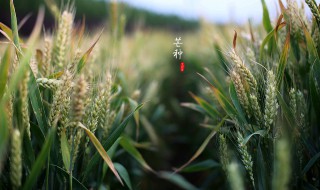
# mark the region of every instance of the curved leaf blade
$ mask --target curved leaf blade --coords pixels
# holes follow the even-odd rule
[[[198,189],[194,186],[180,175],[175,173],[165,172],[160,172],[159,175],[160,177],[169,181],[181,188],[187,190],[196,190]]]
[[[122,147],[132,156],[146,169],[149,171],[153,171],[152,169],[147,163],[137,149],[133,146],[133,142],[127,137],[122,137],[119,142]]]
[[[86,133],[95,147],[98,151],[100,155],[106,163],[122,185],[123,185],[123,183],[119,175],[112,162],[111,158],[110,158],[105,150],[99,141],[92,132],[83,125],[80,122],[78,126],[85,130]]]
[[[132,187],[132,186],[130,178],[128,172],[124,166],[118,163],[114,163],[115,168],[116,168],[119,173],[119,174],[126,184],[130,190],[134,189]]]
[[[1,99],[5,91],[6,86],[8,78],[10,63],[10,56],[11,54],[10,47],[8,47],[5,52],[1,62],[0,69],[0,99]]]
[[[216,167],[220,167],[222,165],[217,162],[211,159],[209,159],[198,163],[192,164],[186,167],[182,170],[180,171],[183,172],[196,172],[208,170]]]
[[[133,114],[134,112],[140,110],[143,105],[144,104],[140,104],[137,108],[126,117],[119,126],[115,128],[110,132],[110,136],[108,138],[103,144],[104,149],[107,150],[111,147],[120,136],[124,130],[127,125],[129,121],[133,116]],[[83,175],[85,181],[86,177],[98,162],[100,157],[98,153],[95,153],[90,160],[85,171]]]
[[[36,160],[32,167],[32,169],[26,180],[25,185],[24,183],[23,189],[26,190],[32,189],[32,188],[36,182],[37,178],[40,174],[42,168],[45,164],[50,152],[51,146],[54,140],[56,129],[57,128],[51,128],[44,144],[39,155],[38,155]]]
[[[317,154],[312,157],[304,168],[302,172],[302,176],[303,175],[310,170],[311,167],[317,162],[320,157],[320,152],[317,153]]]

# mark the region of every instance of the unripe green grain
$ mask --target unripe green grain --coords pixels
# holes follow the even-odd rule
[[[228,149],[226,139],[224,135],[222,134],[220,134],[219,137],[219,149],[220,157],[220,161],[222,165],[222,167],[225,173],[228,175],[227,168],[229,164],[229,160]]]
[[[319,29],[320,27],[320,13],[316,2],[314,1],[316,0],[305,0],[306,3],[309,7],[311,11],[317,22],[318,26]]]
[[[251,115],[249,109],[249,101],[247,96],[243,85],[240,77],[234,70],[232,71],[231,71],[230,75],[233,82],[234,83],[238,98],[240,102],[240,103],[244,109],[244,110],[250,119]]]
[[[28,93],[28,86],[29,76],[29,72],[27,71],[24,76],[22,81],[20,85],[20,90],[21,104],[22,122],[23,127],[25,131],[28,135],[29,138],[31,138],[30,126],[29,115],[29,111],[28,109],[29,105],[28,100],[29,102]]]
[[[277,111],[278,107],[276,96],[276,83],[275,76],[272,71],[268,71],[267,76],[266,84],[265,101],[264,121],[265,126],[267,131],[269,131],[274,121],[275,116],[277,115]]]
[[[258,102],[258,101],[257,97],[253,94],[250,94],[250,98],[251,108],[253,112],[253,114],[256,119],[259,125],[260,124],[261,126],[263,119],[260,106]]]
[[[57,79],[40,78],[39,78],[36,81],[38,85],[43,86],[45,88],[51,89],[52,90],[56,90],[59,86],[60,84],[61,86],[62,81]]]
[[[53,44],[52,37],[50,36],[45,36],[44,41],[45,46],[44,44],[43,63],[43,75],[47,77],[47,75],[48,77],[51,71],[52,53],[52,48]]]
[[[253,187],[256,185],[254,185],[253,168],[253,163],[252,158],[250,154],[247,149],[247,146],[243,144],[244,139],[241,133],[238,130],[237,137],[238,145],[238,149],[241,155],[242,159],[242,161],[246,169],[249,174]]]
[[[73,21],[74,17],[73,13],[68,12],[66,9],[62,14],[59,20],[59,24],[54,46],[53,51],[53,65],[57,65],[58,67],[62,68],[66,65],[67,53],[69,51],[71,34],[72,30]]]
[[[21,141],[21,137],[20,133],[18,129],[14,129],[12,132],[11,147],[10,167],[10,177],[12,188],[13,189],[19,189],[21,185],[22,171],[22,161],[21,156],[22,152]]]
[[[69,94],[69,90],[71,87],[71,81],[72,77],[69,71],[65,71],[61,79],[61,84],[57,89],[57,90],[54,95],[53,100],[51,107],[50,113],[49,120],[50,125],[53,126],[55,120],[59,118],[62,110],[65,109],[66,105],[67,100],[68,102]]]
[[[240,57],[236,54],[235,50],[233,50],[229,52],[229,55],[235,66],[237,73],[239,73],[240,74],[242,79],[243,79],[248,83],[251,90],[253,90],[253,92],[256,92],[257,90],[257,83],[254,77],[250,71],[245,65]]]

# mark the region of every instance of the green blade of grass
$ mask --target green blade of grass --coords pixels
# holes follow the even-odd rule
[[[80,127],[85,130],[86,133],[95,147],[99,153],[100,155],[106,163],[117,178],[122,185],[123,185],[123,183],[120,177],[111,160],[107,153],[99,141],[92,132],[83,125],[80,122],[79,127]]]
[[[218,57],[217,61],[218,59],[226,75],[228,74],[228,68],[229,64],[228,61],[225,57],[221,50],[221,48],[218,43],[214,43],[214,49]],[[216,87],[221,90],[222,89],[218,87],[220,86]]]
[[[259,52],[260,51],[259,55],[260,53],[260,57],[259,59],[262,64],[263,57],[265,50],[264,48],[265,46],[271,39],[274,35],[275,31],[275,29],[272,29],[263,40],[260,47],[260,48]]]
[[[133,144],[132,140],[127,137],[122,137],[119,142],[122,147],[132,156],[146,169],[149,171],[153,171],[152,169],[147,163],[139,152],[133,145]]]
[[[223,109],[229,116],[234,117],[236,115],[236,111],[235,109],[230,102],[222,92],[214,86],[202,75],[198,73],[197,73],[201,78],[207,82],[210,86],[214,96],[219,103],[220,105]]]
[[[267,33],[268,31],[268,33],[273,29],[271,23],[268,9],[266,5],[265,0],[261,0],[263,11],[263,25]]]
[[[123,103],[120,108],[114,120],[112,125],[111,130],[112,131],[117,127],[118,127],[121,122],[122,116],[123,118],[124,112],[125,104]]]
[[[7,120],[6,114],[0,114],[0,174],[3,167],[3,158],[5,155],[6,150],[9,137],[9,132]],[[5,113],[5,108],[4,106],[0,104],[0,107],[1,113]]]
[[[85,53],[81,58],[78,63],[77,68],[77,73],[80,73],[82,69],[86,63],[88,58],[94,47],[100,38],[102,34],[103,30],[102,30],[98,37],[91,46]]]
[[[49,155],[52,143],[53,143],[56,131],[56,128],[51,128],[48,133],[48,135],[46,138],[44,145],[43,145],[41,150],[35,162],[32,167],[32,169],[26,180],[26,181],[23,187],[24,190],[28,190],[33,188],[37,180],[38,176],[39,176],[44,165]]]
[[[211,159],[209,159],[198,163],[192,164],[186,167],[182,170],[180,171],[182,172],[191,173],[196,172],[203,171],[218,167],[222,167],[220,166],[222,165],[217,162]]]
[[[3,57],[1,61],[0,70],[0,99],[1,99],[5,91],[8,78],[9,71],[10,65],[10,58],[11,54],[10,47],[8,47],[5,52]]]
[[[175,168],[175,172],[179,172],[189,165],[192,162],[198,157],[199,157],[206,147],[210,141],[220,129],[223,124],[224,124],[226,118],[225,116],[217,126],[216,128],[212,129],[210,133],[201,145],[190,159],[184,164],[180,167],[176,169]]]
[[[311,35],[307,29],[305,28],[307,27],[303,27],[305,36],[306,38],[306,43],[308,52],[310,56],[308,61],[312,68],[314,72],[314,76],[318,84],[320,84],[320,62],[319,55],[316,48],[315,44]]]
[[[67,168],[69,170],[70,166],[70,149],[68,141],[66,136],[65,131],[61,131],[61,139],[60,137],[61,149],[62,158],[65,168]],[[69,172],[71,171],[67,171]]]
[[[262,5],[263,9],[263,25],[266,31],[266,32],[270,33],[273,29],[272,25],[271,24],[269,13],[268,9],[266,5],[265,0],[261,0]],[[271,54],[273,50],[276,46],[274,35],[272,35],[272,36],[268,43],[268,53]]]
[[[107,151],[111,146],[120,136],[124,130],[127,124],[136,111],[140,110],[142,108],[143,104],[139,104],[124,120],[119,126],[117,126],[111,130],[110,135],[106,141],[105,144],[107,146],[104,146]]]
[[[211,105],[203,99],[197,96],[190,92],[190,94],[195,101],[201,106],[203,110],[205,110],[208,115],[213,119],[215,119],[219,117],[222,117],[220,113]]]
[[[28,170],[32,170],[31,169],[34,163],[35,159],[34,151],[32,147],[31,140],[26,132],[24,132],[23,135],[23,145],[22,143],[23,151],[23,159],[27,166]]]
[[[133,189],[132,186],[130,178],[128,172],[124,166],[118,163],[114,163],[115,168],[116,168],[119,173],[119,174],[124,181],[128,188],[131,190]]]
[[[128,98],[128,101],[132,111],[133,110],[138,106],[138,105],[137,101],[134,100],[130,98]],[[135,112],[134,114],[134,118],[137,128],[137,132],[140,132],[138,131],[140,126],[139,123],[140,123],[139,120],[139,112]]]
[[[0,33],[2,33],[9,41],[10,42],[13,44],[16,49],[17,49],[17,48],[14,43],[13,41],[13,37],[12,30],[7,26],[1,22],[0,23]],[[24,41],[20,38],[19,41],[22,42]]]
[[[15,9],[14,5],[13,0],[10,0],[10,5],[11,21],[11,25],[13,36],[13,41],[15,45],[18,49],[17,49],[21,54],[21,49],[19,39],[18,29],[17,20]]]
[[[53,0],[44,0],[44,1],[48,8],[50,12],[53,16],[55,20],[58,20],[60,16],[60,12],[58,7],[55,1]]]
[[[311,106],[315,111],[316,114],[319,114],[320,112],[320,100],[319,102],[320,96],[320,90],[314,76],[314,72],[313,67],[310,72],[309,80],[309,84],[311,100],[312,103]]]
[[[70,173],[65,170],[62,168],[56,165],[52,164],[51,163],[50,168],[55,169],[57,169],[58,173],[62,174],[66,179],[69,179],[70,177]],[[78,189],[87,190],[87,189],[84,184],[83,184],[77,179],[73,176],[72,177],[72,181],[74,189]]]
[[[261,135],[259,136],[264,137],[267,133],[267,131],[265,130],[261,130],[257,131],[249,135],[245,138],[244,139],[241,143],[241,146],[243,146],[247,144],[251,138],[252,137],[255,135]]]
[[[109,149],[120,136],[124,130],[127,125],[129,121],[133,116],[133,114],[134,112],[140,110],[143,105],[144,104],[140,104],[137,108],[126,117],[120,125],[114,128],[115,129],[111,131],[110,135],[107,140],[103,143],[103,146],[105,150],[109,150]],[[83,180],[85,181],[91,170],[95,168],[94,167],[97,163],[98,165],[99,158],[100,158],[98,153],[95,153],[89,161],[85,171],[83,174]]]
[[[191,109],[200,113],[204,114],[206,113],[205,111],[200,105],[193,103],[183,102],[185,103],[181,103],[180,105],[187,108]]]
[[[282,52],[280,57],[279,64],[278,68],[277,69],[276,79],[277,85],[277,89],[281,89],[280,88],[282,81],[285,69],[287,62],[288,56],[290,45],[290,31],[289,31],[286,36],[285,44],[284,44]]]
[[[45,138],[45,137],[38,125],[34,124],[36,123],[30,122],[30,128],[32,136],[33,134],[33,139],[31,139],[35,141],[32,143],[40,144],[40,145],[44,144]]]
[[[30,69],[29,64],[30,59],[32,55],[33,45],[34,44],[33,42],[22,57],[21,55],[20,63],[16,70],[11,76],[10,81],[8,85],[8,91],[14,93],[17,89],[17,87],[20,82],[25,75],[27,69]],[[6,93],[1,100],[1,104],[3,104],[9,100],[11,95],[10,93]]]
[[[41,131],[43,136],[46,134],[48,126],[48,121],[44,107],[43,103],[38,86],[38,85],[34,76],[33,72],[30,72],[29,82],[28,85],[28,89],[29,97],[34,114],[38,123],[38,125]],[[30,70],[32,69],[30,68],[29,68]]]
[[[262,189],[267,189],[266,182],[267,181],[266,177],[265,160],[261,149],[260,142],[259,142],[256,154],[256,163],[257,169],[256,171],[257,175],[257,185],[258,189],[264,190]]]
[[[294,113],[293,115],[292,111],[286,103],[283,98],[281,94],[279,93],[281,92],[277,92],[277,98],[279,102],[279,104],[281,107],[282,112],[286,119],[290,125],[291,126],[296,126],[296,122],[294,117]]]
[[[320,157],[320,152],[319,152],[311,158],[304,168],[302,172],[302,176],[303,175],[310,170],[311,167],[317,162]]]
[[[259,52],[260,56],[259,59],[261,64],[262,62],[263,64],[264,53],[264,49],[265,45],[269,43],[272,39],[277,31],[278,30],[279,30],[286,25],[284,24],[286,23],[281,23],[280,25],[270,31],[267,35],[263,40],[261,44]]]
[[[115,142],[109,149],[107,152],[107,154],[111,157],[109,158],[113,158],[114,154],[115,154],[117,149],[119,145],[119,142],[121,138],[118,138]],[[104,161],[102,168],[102,173],[100,181],[101,181],[102,183],[103,179],[105,179],[106,173],[109,167],[108,166]],[[120,173],[118,174],[122,177]],[[117,171],[119,172],[118,169]]]
[[[154,126],[152,124],[147,118],[146,116],[141,114],[141,123],[146,132],[150,138],[152,144],[157,145],[155,146],[159,146],[161,142],[160,137],[158,136]]]
[[[164,171],[159,173],[159,177],[160,177],[169,181],[181,188],[187,190],[196,190],[198,189],[194,186],[180,175],[175,173],[165,172]]]
[[[6,37],[10,38],[7,40],[13,41],[13,37],[12,30],[7,26],[1,22],[0,23],[0,28],[7,36]]]

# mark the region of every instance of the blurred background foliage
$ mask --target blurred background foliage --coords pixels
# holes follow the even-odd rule
[[[124,14],[127,20],[126,31],[133,31],[134,28],[138,26],[146,28],[158,28],[167,29],[173,31],[181,31],[194,30],[199,28],[199,22],[195,20],[186,20],[174,15],[167,15],[159,14],[143,9],[133,7],[125,3],[119,3],[118,10],[120,14]],[[75,0],[73,4],[76,9],[76,20],[80,20],[85,16],[87,29],[89,30],[98,26],[106,24],[110,16],[109,12],[111,3],[109,1],[89,0]],[[46,29],[52,28],[54,25],[54,20],[43,0],[32,0],[28,1],[22,0],[15,0],[16,9],[18,20],[22,20],[25,16],[30,14],[30,18],[20,32],[23,34],[29,34],[33,27],[33,23],[35,22],[36,16],[40,6],[44,6],[46,9],[46,13],[44,25]],[[9,1],[2,0],[0,3],[1,20],[4,24],[9,25],[10,21]],[[59,5],[67,1],[56,0],[55,2]]]

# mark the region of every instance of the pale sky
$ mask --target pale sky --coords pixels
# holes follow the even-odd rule
[[[262,6],[260,0],[119,0],[127,3],[136,7],[142,8],[153,11],[158,13],[169,14],[174,14],[186,18],[192,18],[196,19],[202,17],[209,21],[214,22],[224,22],[235,21],[238,23],[246,23],[250,17],[254,22],[260,22],[262,18]],[[277,9],[279,11],[278,0],[265,0],[272,20],[275,20],[277,13]],[[309,7],[305,4],[305,9],[308,11],[307,15],[310,15]],[[286,0],[282,0],[283,3],[286,4]],[[301,0],[297,0],[300,5]],[[320,0],[316,0],[319,4]]]

